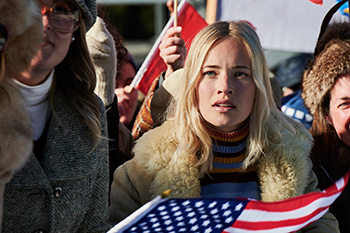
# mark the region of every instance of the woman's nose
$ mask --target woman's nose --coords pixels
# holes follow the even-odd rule
[[[47,14],[43,14],[42,17],[42,21],[44,29],[45,29],[47,30],[52,28],[49,21],[49,16]]]
[[[44,29],[48,29],[48,27],[52,27],[50,25],[49,19],[50,9],[51,8],[47,7],[42,1],[41,6],[42,21]]]
[[[217,83],[217,94],[222,94],[222,93],[226,95],[232,95],[234,92],[232,83],[231,83],[227,74],[223,74],[218,78]]]

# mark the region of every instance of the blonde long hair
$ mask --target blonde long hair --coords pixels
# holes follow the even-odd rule
[[[215,42],[229,38],[240,41],[247,51],[251,62],[252,74],[256,86],[256,90],[253,108],[250,117],[250,123],[246,156],[243,166],[244,170],[250,165],[257,161],[260,156],[264,155],[269,144],[274,143],[281,143],[282,139],[280,132],[280,127],[284,127],[289,132],[293,135],[296,129],[286,120],[284,116],[278,109],[274,100],[272,88],[270,82],[265,56],[258,37],[254,29],[248,24],[244,22],[227,22],[221,21],[208,26],[201,31],[194,39],[185,62],[184,73],[184,77],[182,77],[179,97],[172,103],[174,107],[172,112],[168,115],[173,117],[177,128],[175,135],[179,142],[179,145],[174,155],[176,160],[182,157],[190,154],[199,156],[198,165],[202,174],[208,171],[212,164],[212,142],[204,125],[204,121],[199,111],[196,88],[201,76],[201,71],[205,58]]]
[[[64,60],[55,68],[55,78],[54,83],[51,89],[50,96],[51,106],[53,106],[53,96],[56,91],[60,93],[66,101],[67,104],[71,110],[88,128],[91,133],[95,146],[97,146],[101,138],[100,106],[94,92],[96,84],[96,76],[94,66],[90,55],[88,49],[85,37],[86,31],[84,21],[83,21],[79,28],[74,34],[75,40],[70,46],[68,53]],[[53,108],[53,115],[55,112]]]

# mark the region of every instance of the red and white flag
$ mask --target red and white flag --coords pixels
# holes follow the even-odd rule
[[[174,20],[174,16],[172,16],[160,34],[137,73],[131,84],[131,86],[136,88],[145,94],[147,93],[152,83],[156,77],[166,70],[166,65],[163,61],[159,54],[159,46],[162,38],[165,34],[168,29],[173,26]],[[182,0],[178,7],[178,26],[182,27],[181,37],[185,42],[187,50],[189,49],[191,42],[194,37],[203,27],[207,26],[207,24],[203,18],[199,14],[193,6],[185,0]]]
[[[212,233],[216,232],[235,233],[245,233],[252,232],[267,233],[294,232],[299,230],[322,217],[331,205],[341,193],[344,189],[349,179],[349,171],[345,176],[340,179],[334,184],[322,192],[314,192],[281,201],[273,202],[264,202],[255,200],[239,199],[224,199],[192,198],[188,199],[170,198],[170,199],[158,197],[143,206],[113,228],[107,233],[124,232],[132,233],[137,232],[195,232]]]

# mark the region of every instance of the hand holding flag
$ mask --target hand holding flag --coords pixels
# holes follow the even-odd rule
[[[281,201],[273,202],[264,202],[255,200],[237,199],[220,199],[198,198],[182,199],[176,198],[166,199],[158,197],[146,204],[127,218],[111,229],[108,233],[123,232],[193,232],[213,233],[215,232],[236,233],[261,232],[265,233],[288,232],[294,232],[299,230],[322,217],[325,214],[329,207],[343,191],[349,179],[349,171],[345,176],[340,179],[334,184],[322,192],[314,192]]]
[[[174,14],[168,22],[157,39],[148,55],[139,69],[131,85],[133,87],[139,89],[142,93],[147,94],[148,91],[155,78],[159,76],[162,72],[166,70],[166,65],[162,59],[159,54],[159,46],[162,39],[168,29],[174,25]],[[186,44],[187,50],[189,49],[192,40],[197,33],[208,24],[205,21],[198,13],[192,5],[185,0],[182,0],[178,7],[178,26],[182,27],[181,35]]]
[[[182,39],[180,34],[183,28],[179,27],[173,27],[169,29],[168,29],[159,46],[160,53],[159,54],[160,56],[167,66],[166,73],[164,78],[166,78],[172,73],[177,70],[181,68],[183,68],[186,55],[187,51],[186,49],[184,40]]]

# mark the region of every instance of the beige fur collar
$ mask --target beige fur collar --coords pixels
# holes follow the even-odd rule
[[[172,189],[171,197],[200,197],[200,192],[199,172],[195,165],[197,159],[195,155],[191,155],[183,156],[183,159],[174,163],[173,155],[177,147],[177,143],[174,137],[174,123],[171,121],[166,121],[163,125],[148,132],[139,139],[134,147],[135,159],[138,163],[145,167],[148,172],[154,176],[154,180],[151,186],[151,198],[168,189]],[[279,200],[302,194],[307,184],[307,177],[311,168],[311,164],[308,155],[312,145],[312,137],[302,125],[298,123],[299,131],[297,136],[291,136],[285,135],[285,142],[281,145],[272,145],[266,152],[266,156],[258,161],[257,168],[262,193],[261,196],[264,201],[270,201]]]

